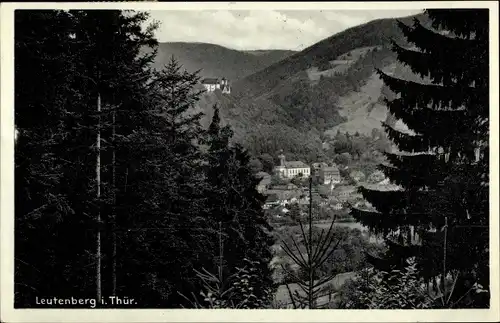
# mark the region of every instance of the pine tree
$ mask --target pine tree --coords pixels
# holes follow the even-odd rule
[[[203,191],[202,154],[197,144],[202,133],[199,113],[191,113],[200,94],[192,89],[199,79],[196,73],[184,72],[173,58],[162,71],[154,73],[150,83],[146,101],[138,102],[140,109],[129,112],[127,124],[134,124],[133,128],[120,139],[123,144],[119,154],[120,168],[127,169],[126,178],[123,183],[126,187],[126,191],[119,192],[117,213],[123,215],[118,221],[118,229],[121,234],[118,245],[126,254],[121,255],[119,265],[122,284],[120,291],[126,294],[140,295],[143,306],[152,307],[180,307],[184,302],[177,292],[185,293],[196,285],[196,276],[193,270],[208,261],[206,233],[208,226],[203,215],[204,200]]]
[[[115,169],[111,156],[117,143],[111,142],[111,131],[114,119],[121,123],[118,132],[122,135],[125,131],[123,115],[130,116],[130,110],[140,108],[140,102],[144,96],[149,74],[147,67],[155,53],[140,55],[143,46],[153,46],[155,42],[152,33],[154,26],[143,31],[142,24],[147,18],[146,14],[96,10],[92,11],[16,11],[16,105],[16,127],[21,131],[16,150],[16,254],[17,261],[16,282],[25,301],[15,298],[22,306],[30,306],[34,301],[33,292],[37,295],[95,297],[97,282],[112,282],[111,273],[107,271],[113,261],[110,250],[110,237],[112,229],[102,224],[112,224],[114,183],[111,178],[111,169]],[[103,194],[96,200],[96,130],[101,131],[101,185]],[[102,251],[96,253],[96,234],[102,232]],[[104,284],[101,289],[109,295],[112,284]],[[118,178],[123,178],[126,168],[120,168]],[[105,223],[98,223],[95,216],[99,213]],[[96,278],[96,270],[101,267],[101,279]],[[96,114],[99,100],[103,111]],[[102,266],[97,267],[96,259],[101,259]]]
[[[262,206],[265,198],[255,189],[259,181],[254,175],[250,166],[250,155],[239,145],[230,144],[232,132],[229,126],[220,127],[219,109],[215,107],[212,122],[207,132],[207,137],[205,142],[208,146],[206,172],[206,177],[208,185],[207,200],[207,209],[214,224],[221,225],[224,243],[223,258],[224,271],[226,276],[247,271],[258,274],[249,283],[253,294],[237,293],[233,300],[236,304],[242,302],[246,308],[255,308],[264,306],[270,295],[272,283],[271,271],[269,265],[272,256],[270,250],[273,241],[269,233],[272,229],[266,220]]]
[[[122,155],[120,147],[120,139],[134,127],[135,121],[130,119],[141,105],[146,96],[147,82],[151,77],[149,66],[154,58],[156,41],[153,36],[154,24],[143,30],[142,26],[148,17],[146,13],[126,12],[115,10],[69,11],[75,23],[72,40],[73,51],[78,54],[73,72],[78,82],[77,87],[81,94],[80,102],[75,105],[74,115],[78,117],[77,121],[69,126],[79,135],[74,137],[68,150],[68,159],[87,155],[86,170],[83,178],[76,177],[74,181],[78,183],[87,183],[87,187],[81,189],[86,193],[92,193],[98,189],[100,194],[92,198],[82,199],[80,194],[74,196],[75,202],[82,202],[92,207],[88,211],[92,224],[88,231],[94,232],[97,245],[92,250],[96,263],[96,281],[98,293],[112,295],[117,294],[117,230],[116,226],[119,197],[118,190],[125,188],[119,184],[128,170],[119,165],[131,156]],[[80,144],[86,140],[90,142],[90,147],[95,147],[99,144],[98,149],[90,151]],[[99,182],[89,181],[89,172],[95,172],[98,177]],[[146,46],[153,48],[152,52],[143,54],[142,50]],[[91,159],[94,154],[99,156],[100,164],[96,165],[96,161]],[[96,106],[100,103],[100,111],[96,111]],[[97,133],[101,139],[96,143]]]
[[[73,21],[67,13],[62,11],[22,11],[15,12],[15,125],[19,133],[15,151],[15,294],[15,306],[32,306],[36,295],[60,295],[64,289],[79,290],[82,285],[78,278],[87,275],[84,264],[75,268],[74,276],[67,275],[65,265],[56,259],[72,259],[63,241],[68,237],[67,232],[69,228],[64,221],[68,217],[73,217],[76,211],[64,186],[66,182],[65,174],[72,166],[70,162],[61,157],[66,148],[64,144],[70,134],[65,127],[64,121],[69,117],[67,113],[73,101],[79,99],[72,86],[75,80],[71,72],[74,62],[74,56],[69,46],[70,34],[73,27]],[[86,221],[81,217],[74,220],[74,225],[82,224]]]
[[[424,79],[419,83],[396,78],[379,71],[384,82],[397,96],[387,103],[391,113],[406,124],[415,134],[402,133],[385,124],[385,131],[399,149],[399,153],[385,153],[390,164],[380,166],[391,181],[402,188],[397,191],[381,191],[359,188],[364,197],[375,207],[376,211],[352,209],[353,216],[374,231],[385,235],[390,250],[385,259],[372,259],[374,263],[387,268],[404,265],[404,260],[413,255],[418,261],[420,275],[428,281],[451,274],[460,279],[454,291],[446,291],[445,279],[441,279],[440,291],[447,296],[452,292],[457,299],[467,292],[467,284],[478,282],[487,287],[489,274],[488,265],[488,129],[489,123],[488,82],[488,10],[426,10],[434,30],[424,27],[417,19],[412,27],[399,23],[404,36],[417,48],[406,48],[394,43],[393,48],[401,62],[409,66],[413,72]],[[489,306],[485,303],[467,304],[454,304],[454,306]],[[422,243],[416,245],[412,243],[415,233]]]
[[[341,242],[342,238],[337,238],[333,230],[336,218],[335,216],[332,221],[328,230],[321,229],[321,232],[315,232],[313,224],[313,210],[312,177],[309,177],[309,198],[308,223],[307,230],[299,219],[298,221],[301,231],[301,238],[306,248],[305,252],[302,251],[293,237],[292,238],[293,246],[283,241],[282,247],[285,252],[299,267],[299,272],[296,274],[286,269],[285,266],[281,265],[282,270],[299,285],[300,288],[293,295],[287,283],[286,285],[293,308],[304,308],[315,309],[324,307],[328,304],[318,304],[321,292],[321,286],[333,278],[336,274],[320,275],[319,270],[333,254]]]

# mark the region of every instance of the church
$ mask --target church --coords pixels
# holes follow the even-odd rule
[[[275,167],[275,171],[280,177],[284,178],[305,177],[309,177],[311,174],[311,168],[302,161],[286,161],[285,156],[281,153],[278,157],[280,161],[280,165]]]
[[[231,89],[229,83],[229,81],[223,77],[222,79],[214,78],[206,78],[202,80],[202,84],[205,88],[207,92],[213,92],[216,90],[220,90],[223,92],[221,93],[229,94],[231,93]]]

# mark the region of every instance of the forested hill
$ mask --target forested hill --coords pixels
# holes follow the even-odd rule
[[[383,120],[394,125],[395,121],[388,113],[382,99],[386,95],[391,95],[376,74],[376,67],[404,78],[411,74],[408,69],[397,63],[395,54],[391,49],[391,39],[400,44],[407,45],[397,25],[397,19],[410,26],[416,17],[426,25],[429,21],[422,15],[400,18],[376,20],[344,31],[334,35],[234,83],[232,95],[210,94],[199,103],[201,109],[210,113],[211,105],[216,103],[220,105],[223,119],[233,126],[238,138],[255,155],[266,153],[274,154],[278,150],[282,149],[300,158],[313,159],[321,152],[321,143],[339,130],[343,132],[369,134],[374,129],[381,129]]]
[[[244,51],[236,50],[213,44],[203,43],[169,42],[167,43],[160,43],[158,47],[158,54],[154,63],[154,67],[161,68],[168,62],[172,55],[176,58],[183,67],[190,71],[200,70],[200,76],[205,77],[225,77],[233,81],[237,80],[254,73],[271,65],[296,52],[289,50]]]
[[[320,65],[354,49],[359,48],[382,45],[386,46],[390,44],[391,39],[400,43],[406,41],[397,26],[397,19],[407,24],[412,24],[413,19],[417,18],[421,21],[428,20],[422,13],[421,15],[392,19],[378,19],[359,26],[352,27],[319,42],[294,55],[292,55],[247,77],[236,84],[235,87],[240,93],[250,93],[257,95],[265,93],[279,85],[279,83],[289,79],[298,73],[311,67]]]

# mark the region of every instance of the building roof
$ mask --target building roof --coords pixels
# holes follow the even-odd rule
[[[303,162],[301,161],[287,161],[284,163],[286,168],[308,168],[310,167]]]
[[[275,185],[274,184],[273,189],[278,190],[294,190],[298,188],[295,184],[291,183],[283,185]]]
[[[328,167],[328,164],[324,162],[315,162],[317,163],[313,163],[312,166],[316,168],[323,168]]]
[[[277,202],[279,200],[277,195],[275,194],[271,194],[267,196],[266,203],[270,203]]]
[[[357,187],[352,185],[347,185],[343,186],[338,186],[333,189],[334,192],[353,192],[357,190]]]
[[[326,172],[334,172],[339,173],[339,170],[337,166],[327,166],[329,167],[325,167],[321,169],[321,171]]]
[[[294,197],[298,197],[300,196],[300,192],[295,190],[279,190],[271,189],[266,192],[270,195],[275,195],[277,199],[281,200],[285,200],[290,199]]]
[[[202,84],[218,84],[219,82],[220,81],[216,78],[206,78],[202,80]]]

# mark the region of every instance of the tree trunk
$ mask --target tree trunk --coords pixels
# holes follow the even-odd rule
[[[112,223],[113,227],[112,228],[112,295],[116,296],[117,281],[116,272],[117,258],[116,260],[117,253],[116,230],[116,168],[116,159],[115,138],[116,126],[115,128],[116,116],[116,112],[115,109],[112,113],[112,141],[113,145],[112,158],[112,191],[113,200]]]
[[[445,283],[446,277],[446,267],[447,247],[447,235],[448,223],[448,219],[449,218],[445,217],[444,234],[443,256],[443,267],[442,286],[443,300],[445,299],[446,293],[446,281]]]
[[[309,278],[309,290],[308,297],[309,309],[314,309],[314,300],[313,296],[314,292],[314,271],[312,263],[312,226],[312,177],[309,177],[309,199],[310,197],[309,206],[309,245],[308,256]]]
[[[101,99],[100,93],[98,93],[97,100],[97,111],[98,115],[97,132],[97,138],[96,147],[97,151],[96,172],[97,198],[98,207],[97,216],[97,235],[96,258],[96,292],[97,300],[100,304],[102,296],[101,275],[101,261],[102,257],[101,252],[101,215],[100,208],[101,184],[101,153],[100,149],[101,147],[100,143],[101,139],[100,126]]]

